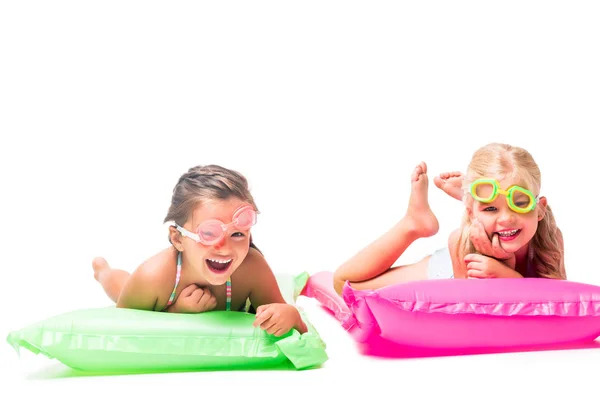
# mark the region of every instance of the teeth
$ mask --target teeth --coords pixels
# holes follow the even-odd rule
[[[499,236],[507,237],[515,235],[519,230],[517,229],[514,230],[498,232]]]
[[[231,262],[232,260],[233,259],[223,260],[218,260],[212,259],[208,259],[208,260],[213,262],[225,264]]]

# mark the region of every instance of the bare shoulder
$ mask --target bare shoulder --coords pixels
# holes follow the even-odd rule
[[[150,283],[154,281],[161,282],[173,275],[176,262],[176,251],[172,248],[167,248],[149,258],[140,264],[133,273],[132,277],[142,280],[146,283]]]
[[[164,299],[169,294],[172,289],[174,270],[175,272],[175,249],[168,248],[151,257],[138,266],[132,274],[124,287],[118,302],[116,306],[128,308],[148,309],[155,310],[165,302]]]
[[[236,272],[244,281],[248,285],[249,295],[252,305],[256,308],[262,305],[274,303],[285,303],[280,291],[275,275],[264,256],[260,252],[255,249],[251,248],[246,258]]]
[[[236,272],[241,276],[252,279],[259,278],[266,273],[271,272],[271,269],[268,263],[262,254],[257,250],[253,248],[250,248],[248,254]]]

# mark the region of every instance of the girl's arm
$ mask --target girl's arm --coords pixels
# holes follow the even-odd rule
[[[253,273],[249,274],[250,284],[250,301],[257,311],[255,326],[259,325],[268,332],[278,336],[287,333],[292,327],[301,333],[307,332],[307,328],[299,313],[298,309],[293,305],[287,304],[281,293],[277,281],[273,272],[265,259],[258,251],[251,249],[245,261],[249,263],[248,267]]]
[[[157,279],[151,272],[146,270],[140,266],[131,276],[126,283],[123,288],[117,302],[117,308],[127,308],[145,310],[150,310],[161,311],[156,309],[158,301],[158,295],[159,287]]]
[[[171,292],[167,293],[169,289],[165,287],[165,282],[173,282],[174,279],[171,268],[163,268],[166,263],[172,262],[173,257],[171,248],[157,254],[143,262],[132,274],[125,284],[118,299],[117,304],[117,308],[128,308],[144,310],[161,311],[166,304],[168,299],[166,297],[161,300],[160,295],[169,296]]]

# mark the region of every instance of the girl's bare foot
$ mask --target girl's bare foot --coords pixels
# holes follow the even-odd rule
[[[406,220],[410,222],[411,227],[411,231],[415,233],[418,237],[428,237],[433,235],[439,231],[439,224],[437,219],[430,207],[428,201],[428,185],[427,166],[425,162],[421,162],[415,169],[411,176],[411,183],[412,185],[408,208],[406,216]]]
[[[108,296],[116,303],[123,287],[130,275],[130,273],[126,271],[118,269],[112,269],[104,258],[100,257],[96,257],[92,262],[92,267],[93,265],[95,279],[99,282]]]
[[[101,257],[97,257],[92,261],[92,265],[94,270],[94,278],[101,283],[102,283],[102,279],[105,272],[110,270],[110,267],[105,259]]]
[[[464,178],[463,174],[457,170],[452,172],[445,172],[434,178],[434,182],[437,187],[442,190],[449,195],[454,198],[462,201],[464,193],[462,186]]]

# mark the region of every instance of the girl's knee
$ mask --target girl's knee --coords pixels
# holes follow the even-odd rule
[[[333,286],[335,291],[341,296],[343,287],[346,281],[347,280],[342,278],[338,272],[335,272],[333,278]]]

